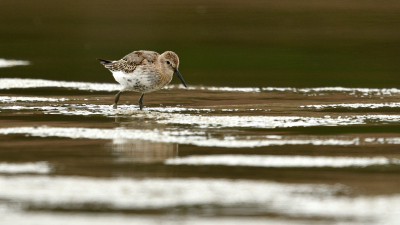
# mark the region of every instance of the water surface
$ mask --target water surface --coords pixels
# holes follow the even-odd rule
[[[400,38],[399,19],[400,5],[398,1],[309,1],[305,2],[281,1],[166,1],[153,0],[137,3],[122,1],[43,1],[32,3],[25,1],[0,1],[0,224],[273,224],[399,224],[400,191],[400,84]],[[138,109],[139,93],[122,93],[118,110],[111,107],[119,87],[95,58],[118,59],[132,51],[141,49],[160,51],[173,50],[180,56],[180,70],[189,88],[184,88],[176,78],[163,90],[145,95],[143,112]]]
[[[147,95],[144,110],[140,111],[136,103],[139,94],[123,93],[119,109],[112,108],[113,96],[118,88],[116,84],[7,78],[0,80],[4,85],[0,87],[5,93],[1,98],[2,125],[0,131],[2,141],[0,170],[1,202],[4,221],[10,221],[18,217],[26,218],[21,223],[33,220],[44,223],[71,215],[78,224],[90,220],[95,216],[107,216],[97,224],[107,221],[157,223],[161,221],[205,224],[218,222],[235,223],[249,222],[256,224],[260,222],[291,224],[314,223],[342,223],[355,224],[388,222],[396,224],[400,192],[399,185],[400,156],[397,150],[400,144],[399,126],[400,116],[397,112],[400,105],[396,100],[400,94],[398,89],[315,88],[277,88],[273,87],[245,88],[194,86],[186,89],[179,85],[171,85],[161,91]],[[60,93],[49,96],[41,94],[48,90]],[[26,89],[35,94],[27,95]]]

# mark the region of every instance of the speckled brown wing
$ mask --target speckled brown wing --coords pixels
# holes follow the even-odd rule
[[[157,58],[159,54],[155,52],[151,51],[135,51],[125,56],[120,60],[108,63],[103,64],[106,68],[111,70],[112,71],[122,71],[125,73],[133,73],[133,72],[139,65],[152,63],[156,62]]]
[[[122,58],[122,60],[124,60],[129,64],[141,65],[143,63],[147,63],[151,64],[156,62],[159,55],[158,53],[153,51],[148,51],[143,50],[139,51],[135,51],[129,54]]]

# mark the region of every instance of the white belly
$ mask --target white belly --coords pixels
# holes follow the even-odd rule
[[[162,88],[157,86],[158,82],[158,78],[159,79],[157,74],[149,74],[137,73],[127,74],[121,71],[112,71],[113,75],[116,81],[122,85],[123,87],[122,91],[130,91],[141,92],[143,93],[155,91],[161,89],[159,88]]]

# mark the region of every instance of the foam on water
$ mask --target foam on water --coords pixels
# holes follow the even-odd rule
[[[31,173],[46,174],[51,172],[51,167],[45,162],[38,162],[34,163],[0,163],[0,173],[12,174],[25,173]]]
[[[332,157],[316,156],[318,157],[310,156],[275,156],[253,155],[209,155],[207,156],[192,156],[169,159],[165,161],[165,164],[170,165],[193,165],[197,166],[206,165],[240,166],[263,167],[333,167],[337,168],[342,167],[363,167],[375,165],[389,165],[393,164],[400,165],[400,159],[390,159],[383,157],[375,157],[371,158],[363,157]]]
[[[30,63],[29,61],[19,60],[13,60],[1,59],[0,57],[0,68],[5,67],[21,66],[25,65],[29,65]]]
[[[152,178],[144,179],[113,178],[109,179],[70,177],[49,177],[27,176],[10,177],[0,176],[0,198],[13,202],[19,202],[21,206],[45,209],[80,209],[84,207],[88,209],[131,210],[165,209],[177,207],[193,207],[206,206],[216,208],[249,208],[262,214],[269,213],[309,218],[311,217],[330,218],[337,220],[355,220],[359,222],[373,221],[378,222],[388,221],[399,222],[397,210],[400,206],[400,196],[396,195],[384,196],[354,196],[342,195],[349,191],[343,186],[288,184],[269,182],[238,180],[210,179],[156,179]],[[27,184],[31,188],[26,191]]]

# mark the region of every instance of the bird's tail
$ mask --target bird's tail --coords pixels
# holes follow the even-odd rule
[[[98,59],[96,60],[99,60],[102,65],[106,65],[114,63],[113,62],[108,60]]]

